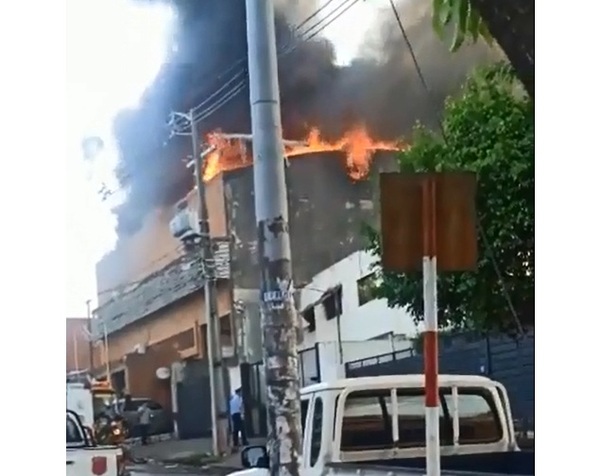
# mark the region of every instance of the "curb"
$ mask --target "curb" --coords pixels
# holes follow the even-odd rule
[[[174,439],[172,433],[167,433],[163,434],[153,435],[147,438],[148,443],[155,443],[172,440]],[[136,437],[134,438],[130,438],[125,441],[131,446],[141,446],[141,437]]]

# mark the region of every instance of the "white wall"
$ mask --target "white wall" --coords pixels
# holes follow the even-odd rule
[[[359,307],[359,302],[357,281],[371,273],[371,265],[375,262],[375,258],[364,250],[352,254],[315,276],[312,281],[303,287],[300,293],[300,311],[318,301],[325,291],[338,285],[342,285],[342,310],[339,322],[340,329],[338,337],[338,319],[326,319],[324,306],[320,304],[315,306],[315,332],[308,332],[307,324],[301,317],[304,328],[304,339],[300,347],[305,350],[319,344],[319,359],[321,366],[321,380],[325,380],[345,377],[344,363],[404,349],[410,345],[409,338],[415,336],[418,330],[409,314],[404,309],[390,309],[384,299],[372,300]]]

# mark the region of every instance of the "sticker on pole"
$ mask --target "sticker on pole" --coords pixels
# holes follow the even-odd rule
[[[294,286],[292,280],[284,280],[277,278],[276,283],[271,284],[271,289],[262,293],[262,301],[264,306],[269,310],[281,310],[285,308],[286,302],[293,300]]]

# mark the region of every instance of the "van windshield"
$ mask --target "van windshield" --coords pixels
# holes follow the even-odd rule
[[[350,393],[346,399],[342,422],[342,431],[340,449],[344,452],[388,449],[393,447],[391,389],[359,391]],[[459,388],[457,397],[459,427],[458,444],[469,444],[492,443],[502,439],[502,428],[492,395],[488,390],[480,388]],[[397,389],[398,442],[396,446],[404,448],[425,447],[425,410],[424,389]],[[453,445],[453,428],[452,419],[455,412],[450,388],[440,388],[440,440],[442,445]]]

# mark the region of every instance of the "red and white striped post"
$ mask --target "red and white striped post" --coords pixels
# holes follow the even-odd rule
[[[422,183],[423,202],[423,213],[422,217],[423,233],[423,288],[424,310],[424,360],[426,435],[426,476],[440,476],[441,469],[440,460],[439,415],[438,370],[438,338],[437,293],[437,273],[436,212],[436,186],[434,177],[426,177]]]

